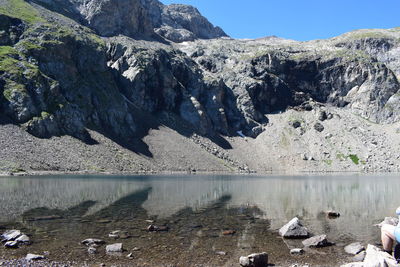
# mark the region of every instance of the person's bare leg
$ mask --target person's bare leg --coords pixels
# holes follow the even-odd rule
[[[395,238],[394,234],[395,226],[386,224],[384,224],[381,229],[381,242],[382,240],[383,249],[387,252],[391,253],[393,248],[393,245]]]

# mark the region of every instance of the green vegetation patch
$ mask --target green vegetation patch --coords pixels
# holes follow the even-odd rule
[[[31,24],[39,22],[44,22],[44,19],[40,17],[38,11],[25,1],[23,0],[6,0],[6,4],[1,5],[0,8],[0,13],[8,16],[20,19],[26,22]]]
[[[359,157],[355,154],[343,155],[345,154],[339,153],[335,156],[341,161],[343,161],[347,159],[350,159],[354,164],[359,165],[360,162],[364,162],[362,161],[360,161]]]
[[[26,50],[28,51],[35,50],[39,50],[44,49],[43,47],[39,45],[34,43],[27,40],[22,40],[24,41],[21,41],[17,44]]]
[[[352,162],[357,165],[358,165],[360,160],[359,160],[358,156],[354,154],[351,154],[347,156],[352,160]]]
[[[17,91],[23,94],[27,94],[27,91],[25,85],[28,81],[36,79],[40,73],[38,67],[29,63],[23,59],[17,50],[12,47],[8,46],[0,46],[0,74],[3,74],[3,78],[5,82],[3,93],[4,98],[10,101],[13,95],[13,92]]]

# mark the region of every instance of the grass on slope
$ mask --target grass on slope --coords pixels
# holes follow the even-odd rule
[[[31,24],[39,22],[44,22],[44,21],[40,16],[38,12],[38,11],[25,1],[23,0],[5,0],[6,4],[4,4],[0,5],[0,13],[8,16],[20,19],[26,22]]]

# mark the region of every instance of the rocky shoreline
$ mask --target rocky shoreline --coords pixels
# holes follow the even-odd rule
[[[256,247],[243,250],[253,251],[253,254],[236,256],[238,254],[229,251],[219,250],[213,246],[213,256],[207,255],[206,257],[197,255],[188,262],[184,262],[179,259],[175,258],[173,244],[163,245],[164,241],[169,240],[161,237],[179,229],[170,229],[165,222],[158,226],[154,220],[147,219],[140,224],[149,226],[141,230],[143,235],[156,239],[157,245],[167,252],[171,256],[155,254],[147,248],[138,246],[132,247],[132,240],[137,237],[131,232],[119,230],[115,230],[108,233],[105,239],[88,238],[79,242],[80,246],[72,245],[81,252],[77,254],[62,250],[67,249],[68,245],[60,249],[48,247],[44,243],[39,249],[47,249],[41,254],[33,254],[28,251],[38,251],[37,245],[26,235],[18,230],[7,230],[1,236],[4,246],[0,251],[0,266],[103,266],[201,266],[232,266],[253,267],[279,266],[303,267],[320,266],[363,267],[383,266],[379,264],[386,266],[399,266],[394,258],[374,245],[368,244],[366,248],[359,242],[354,242],[343,247],[338,247],[335,243],[328,241],[326,235],[311,235],[308,229],[304,227],[298,218],[294,218],[281,228],[278,233],[271,231],[267,242],[276,244],[269,244],[269,250],[265,252],[254,253]],[[223,242],[231,242],[238,233],[234,230],[224,230],[212,238],[218,245],[217,239],[226,240]],[[380,225],[384,223],[392,224],[397,222],[396,218],[387,217]],[[50,222],[59,218],[47,218],[36,222]],[[102,219],[98,221],[105,226],[112,221]],[[190,227],[194,229],[203,229],[201,224]],[[31,238],[36,241],[39,238],[32,233]],[[333,219],[341,215],[337,211]],[[279,234],[285,240],[275,238]],[[7,246],[12,242],[16,244],[12,246]],[[22,253],[29,253],[21,258]],[[329,211],[326,216],[333,213]],[[144,257],[151,257],[151,260],[147,259]],[[259,221],[261,227],[263,222]],[[171,227],[176,228],[170,223]]]

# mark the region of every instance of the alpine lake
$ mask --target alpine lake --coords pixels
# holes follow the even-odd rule
[[[16,228],[29,235],[32,244],[15,249],[0,247],[0,259],[16,259],[25,257],[27,253],[44,254],[51,261],[77,266],[231,266],[239,266],[239,257],[258,252],[268,252],[270,266],[287,266],[307,264],[311,266],[336,266],[351,261],[351,255],[345,254],[343,247],[359,240],[363,245],[380,243],[380,228],[373,226],[388,216],[395,216],[394,211],[400,204],[400,181],[397,174],[377,175],[355,174],[283,176],[269,175],[265,176],[251,175],[201,175],[88,176],[78,175],[0,177],[0,232]],[[278,230],[296,215],[313,235],[325,234],[335,245],[323,248],[306,249],[303,255],[293,255],[289,254],[290,248],[302,247],[300,239],[284,239],[278,235]],[[107,243],[97,248],[97,254],[88,254],[88,248],[80,242],[88,238],[103,239]],[[105,245],[122,242],[124,253],[106,254]],[[329,209],[341,213],[339,218],[331,218],[325,214]],[[149,231],[148,226],[152,224],[157,231]],[[117,236],[108,234],[118,230]]]

